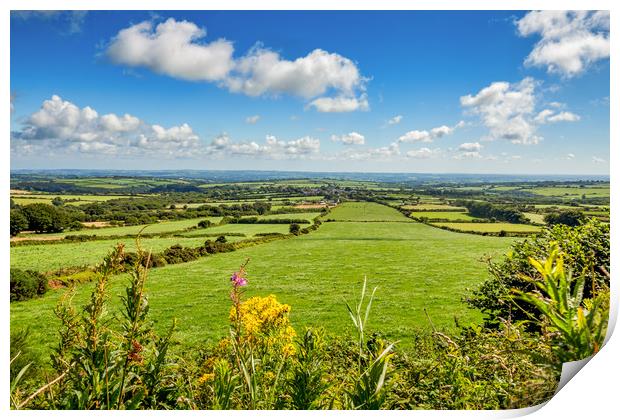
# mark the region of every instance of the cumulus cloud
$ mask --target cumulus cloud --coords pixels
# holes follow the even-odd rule
[[[149,21],[142,22],[121,30],[111,41],[106,51],[112,62],[132,67],[144,67],[158,73],[185,80],[213,82],[234,92],[242,93],[251,96],[274,96],[288,94],[310,100],[309,105],[320,112],[349,112],[369,109],[365,89],[366,78],[361,75],[356,63],[346,57],[317,48],[305,56],[290,60],[281,57],[279,53],[257,44],[243,56],[235,58],[233,42],[223,39],[205,42],[206,30],[189,21],[178,21],[172,18],[156,25]]]
[[[425,147],[423,147],[419,149],[414,149],[407,152],[405,156],[416,159],[427,159],[435,156],[439,154],[440,152],[440,148],[432,149]]]
[[[429,143],[435,140],[451,134],[455,131],[455,129],[463,127],[465,123],[461,121],[452,127],[444,125],[437,127],[433,128],[429,131],[425,130],[413,130],[406,133],[398,138],[398,142],[403,143],[412,143],[416,142]]]
[[[535,122],[539,124],[551,123],[564,122],[575,122],[580,120],[580,116],[571,112],[565,111],[557,113],[554,111],[549,109],[545,109],[540,111],[534,119]]]
[[[469,142],[465,143],[462,143],[458,148],[459,151],[463,151],[470,152],[475,151],[479,151],[484,147],[478,142]]]
[[[573,122],[578,121],[580,120],[580,116],[570,112],[562,112],[551,116],[546,120],[552,123],[565,121],[568,122]]]
[[[318,158],[320,150],[320,140],[309,136],[305,136],[297,139],[288,141],[278,140],[275,136],[267,135],[264,143],[259,143],[255,141],[249,141],[233,142],[226,133],[215,137],[207,149],[207,153],[216,157],[233,156],[248,156],[259,157],[269,159],[285,159]]]
[[[85,153],[98,153],[120,155],[142,155],[151,153],[164,157],[186,157],[200,152],[200,140],[188,124],[166,128],[156,124],[151,125],[128,113],[121,116],[114,114],[99,115],[97,111],[87,106],[82,108],[54,94],[49,100],[44,101],[40,109],[27,118],[21,130],[11,133],[12,147],[14,152],[23,153],[38,151],[65,151]]]
[[[575,155],[573,153],[569,153],[566,155],[566,159],[571,160],[575,158]]]
[[[331,135],[331,140],[335,142],[340,142],[347,145],[363,145],[365,142],[365,138],[362,134],[355,132],[349,132],[351,133],[340,135],[341,136],[335,135]]]
[[[460,98],[461,105],[472,114],[479,115],[483,123],[489,130],[489,139],[496,139],[500,138],[508,140],[516,144],[537,144],[541,138],[535,134],[536,129],[532,117],[535,107],[535,92],[536,82],[531,78],[526,78],[514,85],[507,82],[495,82],[484,88],[474,95],[469,94]]]
[[[245,121],[248,124],[255,124],[259,121],[260,117],[259,115],[254,115],[246,118]]]
[[[610,41],[609,34],[610,16],[608,11],[532,11],[516,22],[518,32],[521,36],[525,37],[537,34],[541,37],[525,60],[526,65],[545,67],[549,73],[557,73],[565,77],[573,77],[582,73],[593,63],[599,60],[608,58],[610,54]]]
[[[148,21],[142,22],[119,31],[117,35],[113,38],[106,51],[108,56],[113,62],[133,67],[145,67],[157,73],[192,81],[217,81],[222,80],[227,76],[234,66],[233,54],[234,48],[232,42],[222,39],[216,40],[209,43],[200,43],[196,42],[206,36],[206,31],[192,22],[184,21],[179,22],[171,18],[153,27],[153,22]]]
[[[403,117],[402,115],[396,115],[387,121],[388,126],[389,125],[392,125],[399,124],[401,121]]]
[[[460,153],[459,153],[454,156],[454,159],[460,160],[473,159],[482,159],[483,157],[480,153],[479,151],[464,151]]]
[[[333,113],[358,111],[368,111],[369,106],[366,95],[364,94],[359,97],[348,97],[344,96],[332,97],[323,97],[313,100],[309,105],[310,107],[314,107],[317,111],[325,113]]]
[[[401,154],[399,144],[394,142],[386,146],[378,148],[356,149],[349,148],[337,155],[337,158],[349,160],[367,160],[371,159],[376,160],[388,160],[398,156]]]
[[[606,160],[602,158],[596,156],[592,156],[592,162],[598,164],[606,163]]]

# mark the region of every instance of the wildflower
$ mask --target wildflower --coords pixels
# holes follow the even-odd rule
[[[240,273],[235,272],[231,277],[231,282],[234,287],[242,287],[247,285],[247,279],[241,276]]]
[[[201,385],[207,382],[214,380],[215,376],[213,373],[204,373],[198,380],[198,385]]]

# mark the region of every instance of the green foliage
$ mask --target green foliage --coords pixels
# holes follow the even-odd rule
[[[177,396],[173,376],[169,376],[172,368],[167,354],[174,324],[164,337],[158,338],[154,333],[148,317],[149,306],[145,293],[145,284],[148,264],[136,263],[130,275],[130,281],[121,300],[123,309],[120,315],[120,327],[116,332],[110,328],[110,317],[107,313],[107,289],[110,276],[119,270],[123,259],[123,247],[119,246],[110,253],[98,268],[99,277],[88,303],[80,313],[71,305],[72,293],[68,293],[58,306],[56,313],[62,324],[59,343],[52,358],[57,377],[30,397],[19,403],[17,407],[80,409],[106,409],[169,408],[177,404]],[[139,252],[140,260],[148,260],[150,255]]]
[[[48,232],[52,233],[57,232],[62,232],[69,222],[63,211],[52,205],[41,203],[36,203],[23,206],[23,212],[28,222],[28,229],[40,233],[44,233]]]
[[[22,210],[15,208],[10,209],[10,235],[15,236],[21,232],[28,229],[29,225],[28,220],[22,211]]]
[[[586,223],[575,227],[556,225],[545,229],[534,237],[514,244],[510,252],[499,262],[489,262],[490,277],[485,281],[466,298],[469,305],[482,311],[485,315],[486,326],[496,327],[504,320],[516,321],[538,319],[540,311],[528,301],[516,305],[510,296],[512,288],[526,292],[535,290],[535,285],[528,278],[540,278],[540,274],[530,263],[530,257],[539,260],[545,258],[550,254],[553,244],[557,244],[564,257],[564,264],[567,270],[578,275],[584,275],[584,298],[591,298],[595,289],[609,284],[607,273],[610,265],[610,237],[609,226],[594,219],[589,219]],[[537,329],[537,324],[533,323],[527,327]]]
[[[378,288],[374,288],[364,307],[367,282],[365,277],[360,298],[354,310],[347,302],[346,307],[357,333],[358,356],[357,361],[357,371],[352,380],[352,389],[346,391],[349,398],[349,408],[358,409],[369,409],[376,410],[381,408],[385,400],[387,392],[386,382],[389,378],[390,361],[393,356],[392,348],[395,344],[386,344],[382,339],[369,341],[368,345],[364,347],[366,329],[375,293]]]
[[[297,236],[298,235],[300,234],[300,225],[296,223],[291,223],[289,227],[289,233],[290,233]]]
[[[556,244],[552,244],[550,253],[547,259],[538,261],[530,257],[529,262],[539,273],[541,280],[528,278],[537,288],[529,293],[518,290],[512,290],[514,298],[524,301],[535,307],[542,314],[542,318],[539,322],[543,329],[555,335],[553,347],[561,362],[565,362],[583,359],[597,353],[604,341],[609,315],[609,292],[606,286],[602,292],[594,291],[592,298],[584,300],[585,275],[580,275],[575,279],[564,269],[564,260]]]
[[[48,288],[48,281],[45,276],[37,272],[30,270],[26,270],[26,271],[14,268],[10,268],[10,301],[21,301],[30,299],[45,294]]]
[[[521,212],[511,205],[496,205],[488,202],[472,201],[466,201],[462,202],[457,202],[457,205],[462,206],[467,208],[470,215],[475,217],[505,221],[511,223],[528,223],[527,219]]]
[[[544,222],[549,225],[553,225],[562,224],[568,226],[574,227],[579,225],[585,221],[585,216],[583,212],[576,210],[564,210],[566,211],[548,213],[544,217]]]
[[[321,332],[310,329],[306,329],[305,335],[296,341],[297,347],[296,357],[293,360],[287,384],[288,388],[287,390],[291,397],[292,408],[296,409],[305,410],[322,408],[320,397],[329,386],[324,378],[325,372],[325,365],[326,351],[325,344]]]

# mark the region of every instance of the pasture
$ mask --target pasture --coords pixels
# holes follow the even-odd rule
[[[360,223],[333,222],[323,224],[318,230],[307,235],[263,244],[233,252],[210,256],[191,262],[152,269],[147,285],[152,316],[158,329],[163,332],[174,316],[180,322],[176,339],[185,345],[192,346],[215,341],[227,335],[227,316],[230,303],[228,296],[230,274],[249,257],[247,296],[275,294],[279,300],[292,306],[291,318],[297,331],[308,325],[325,327],[331,334],[350,333],[349,321],[343,301],[356,299],[364,276],[368,277],[369,287],[378,287],[371,328],[377,328],[392,338],[402,340],[400,346],[407,347],[416,330],[431,327],[423,311],[428,313],[435,327],[445,330],[454,329],[454,318],[465,324],[480,320],[481,314],[468,308],[461,300],[467,289],[476,286],[487,276],[484,256],[500,257],[507,250],[513,239],[460,234],[442,230],[411,221],[393,209],[372,203],[345,203],[336,216],[361,221],[392,217],[392,222]],[[53,344],[55,339],[48,331],[58,324],[53,315],[53,309],[63,291],[55,290],[40,298],[11,304],[11,324],[31,328],[33,341],[39,348]],[[95,262],[116,241],[96,241],[89,243],[62,245],[43,245],[37,251],[33,246],[12,248],[12,262],[22,267],[53,268],[45,260],[46,248],[62,250],[73,265]],[[122,274],[112,280],[109,291],[114,307],[119,305],[119,295],[127,279]],[[74,302],[83,304],[90,294],[92,284],[78,286]],[[156,244],[169,245],[155,239],[144,241],[145,245],[155,248]],[[27,255],[21,253],[29,249],[33,250]],[[170,238],[176,242],[184,239]]]
[[[540,231],[542,227],[524,224],[502,223],[464,223],[442,222],[437,222],[432,225],[445,227],[457,230],[481,232],[496,233],[503,231],[508,232],[530,232],[534,233]]]

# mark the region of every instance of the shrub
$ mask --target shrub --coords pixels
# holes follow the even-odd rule
[[[44,275],[34,271],[28,270],[24,271],[16,268],[10,268],[10,301],[21,301],[26,300],[45,294],[48,288],[48,284],[47,279]]]
[[[581,224],[585,220],[585,216],[581,211],[575,210],[567,210],[565,211],[550,213],[544,216],[544,221],[549,225],[554,225],[561,224],[573,227]]]
[[[590,218],[586,223],[576,227],[557,225],[546,228],[541,232],[530,238],[514,244],[502,261],[496,263],[490,261],[488,265],[490,276],[465,299],[469,305],[482,311],[485,315],[485,326],[490,327],[498,327],[503,320],[520,321],[529,321],[532,313],[537,318],[541,312],[525,301],[516,306],[510,296],[512,288],[525,292],[533,291],[535,286],[528,278],[540,279],[540,274],[530,263],[530,257],[539,260],[547,257],[553,246],[557,245],[564,256],[564,264],[568,272],[585,276],[584,298],[592,297],[593,287],[609,285],[608,271],[610,264],[610,226]],[[536,324],[530,324],[528,328],[537,328]]]
[[[175,264],[185,262],[192,261],[200,257],[200,252],[193,248],[183,247],[182,245],[176,244],[166,249],[160,254],[163,259],[169,264]]]
[[[202,252],[206,254],[214,254],[222,252],[230,252],[235,250],[234,245],[229,243],[216,242],[209,240],[207,240],[202,248]]]
[[[207,228],[212,226],[214,224],[209,220],[206,219],[201,221],[197,223],[198,228]]]
[[[289,233],[290,233],[297,236],[298,235],[300,234],[300,229],[301,231],[299,224],[295,223],[291,223],[289,229]]]
[[[216,240],[215,241],[215,242],[220,243],[226,243],[227,241],[226,237],[222,235],[218,236]]]

